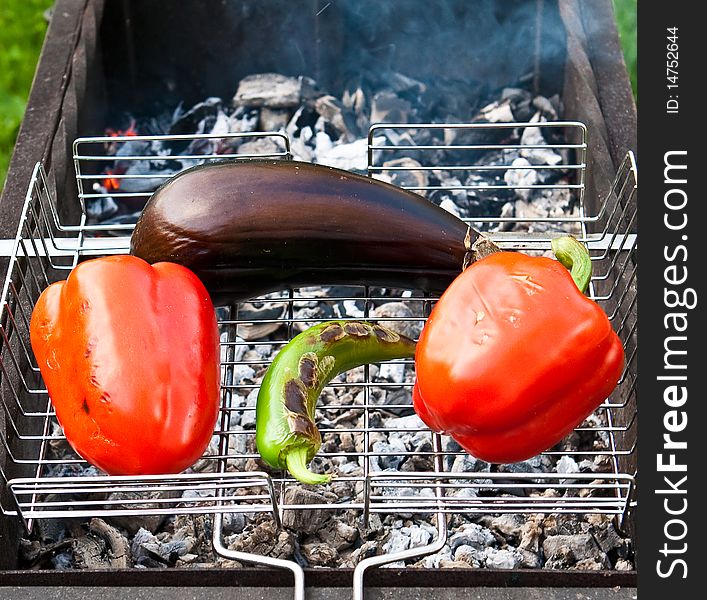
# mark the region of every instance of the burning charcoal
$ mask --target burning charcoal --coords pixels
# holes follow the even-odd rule
[[[472,80],[448,79],[438,78],[433,85],[429,85],[420,98],[421,110],[427,117],[423,121],[432,122],[470,122],[478,105],[478,100],[482,92],[482,84]]]
[[[297,109],[288,123],[285,130],[289,137],[293,140],[302,137],[304,142],[309,141],[313,135],[314,128],[320,116],[310,104],[305,104]],[[303,135],[305,129],[309,130],[309,134]]]
[[[532,186],[538,184],[538,178],[537,171],[533,169],[523,168],[532,165],[526,158],[517,158],[512,163],[512,168],[507,170],[504,176],[504,180],[506,184],[513,187],[517,196],[523,200],[528,202],[534,190],[525,186]]]
[[[50,566],[57,569],[70,569],[75,567],[74,555],[72,550],[76,543],[76,540],[70,537],[66,538],[56,542],[48,543],[43,543],[38,540],[29,540],[22,537],[19,541],[19,559],[22,566],[27,566],[31,568],[47,568]]]
[[[255,409],[257,403],[258,389],[252,389],[246,398],[239,397],[238,400],[241,409],[240,422],[240,427],[244,429],[255,429],[256,413]],[[231,415],[233,419],[233,412]]]
[[[363,132],[368,131],[370,124],[366,95],[359,85],[352,90],[345,90],[342,96],[342,102],[343,106],[352,111],[355,118],[356,128],[359,132]]]
[[[549,99],[543,96],[536,96],[532,102],[532,106],[542,113],[542,116],[549,120],[558,120],[558,110]]]
[[[345,523],[339,519],[331,519],[329,523],[318,531],[317,536],[322,542],[330,546],[340,552],[353,546],[359,537],[359,531],[357,528]]]
[[[382,166],[387,169],[391,169],[390,171],[384,172],[388,177],[391,183],[400,187],[407,188],[420,188],[428,186],[429,182],[426,171],[421,170],[422,166],[417,160],[408,157],[404,157],[384,162]],[[397,169],[405,169],[403,170],[395,170]]]
[[[464,216],[459,208],[451,198],[445,196],[440,203],[439,206],[448,212],[460,218]]]
[[[313,140],[314,148],[315,153],[324,153],[329,152],[334,145],[334,143],[329,135],[323,130],[320,130],[315,133]]]
[[[414,410],[412,406],[412,399],[411,390],[407,388],[397,389],[388,390],[383,400],[381,407],[383,409],[387,412],[397,416],[409,416],[413,414]]]
[[[230,131],[230,123],[229,119],[226,114],[223,110],[219,110],[217,114],[214,122],[212,128],[207,132],[212,135],[227,135]]]
[[[410,546],[411,542],[411,537],[401,530],[395,529],[390,532],[389,538],[384,543],[382,547],[385,554],[393,554],[407,550]],[[401,568],[405,566],[404,561],[398,561],[384,565],[389,568]]]
[[[262,156],[281,153],[284,149],[279,140],[277,140],[272,137],[258,137],[242,143],[238,149],[238,153],[244,155]]]
[[[237,107],[235,111],[228,117],[228,131],[234,133],[245,133],[257,131],[258,124],[260,119],[260,110],[246,107]]]
[[[555,166],[562,162],[562,156],[548,148],[525,148],[520,151],[521,157],[526,158],[532,165],[546,165]],[[531,146],[548,145],[542,134],[541,127],[525,127],[521,136],[521,144]],[[537,113],[531,122],[540,122],[540,115]]]
[[[581,470],[578,465],[574,459],[571,456],[565,455],[560,458],[556,464],[555,468],[557,473],[564,474],[570,474],[577,473]],[[562,479],[561,482],[564,483],[574,481],[573,479],[570,478],[566,479]]]
[[[493,569],[515,569],[520,567],[523,559],[522,554],[514,548],[505,548],[501,549],[489,548],[485,548],[485,567]]]
[[[406,443],[410,443],[419,436],[425,437],[429,437],[430,433],[427,427],[416,413],[413,415],[389,419],[380,425],[393,430],[405,430],[403,431],[395,431],[394,433],[402,437]]]
[[[621,558],[616,561],[614,565],[614,569],[619,571],[624,570],[634,570],[634,564],[629,560]]]
[[[502,100],[510,102],[512,114],[512,118],[508,122],[524,122],[529,120],[533,113],[531,106],[532,102],[532,98],[530,92],[521,88],[505,88],[501,94]]]
[[[360,115],[364,113],[366,106],[366,95],[360,85],[355,85],[357,86],[345,89],[342,95],[342,104],[347,108],[351,109],[356,115]]]
[[[365,314],[362,301],[354,300],[345,300],[340,303],[344,311],[338,310],[339,304],[335,305],[335,311],[340,313],[342,318],[345,317],[351,317],[356,319],[360,319],[364,318]]]
[[[302,136],[291,138],[290,148],[293,159],[306,162],[314,162],[315,156],[314,149],[311,145],[307,144],[307,140],[312,138],[312,130],[307,127],[302,132]]]
[[[315,111],[338,133],[337,137],[344,142],[351,142],[362,135],[356,123],[355,115],[343,105],[343,103],[336,98],[330,95],[325,95],[316,99],[315,104]]]
[[[404,458],[401,454],[407,450],[404,444],[400,438],[391,436],[389,442],[377,441],[372,446],[372,451],[374,454],[371,458],[371,467],[374,471],[385,470],[397,470]]]
[[[88,219],[90,223],[98,223],[102,222],[116,214],[119,208],[113,198],[108,196],[99,198],[87,199],[86,204],[86,211]],[[105,189],[102,187],[102,193],[105,193]]]
[[[403,383],[405,379],[405,374],[406,364],[399,362],[384,362],[381,366],[376,379],[394,383]]]
[[[620,548],[625,545],[626,540],[621,537],[614,527],[612,520],[608,515],[598,514],[587,516],[587,520],[591,526],[590,532],[603,552],[608,553],[616,549]]]
[[[244,513],[224,513],[222,523],[223,531],[225,535],[231,535],[235,533],[241,533],[244,529],[246,525],[246,519]]]
[[[453,562],[452,552],[449,546],[445,545],[439,552],[423,557],[415,566],[423,567],[424,568],[437,569],[441,567],[443,563]]]
[[[523,527],[526,521],[526,520],[522,515],[514,514],[503,514],[492,518],[490,521],[489,527],[492,531],[496,531],[503,535],[508,540],[517,540],[521,538]]]
[[[125,509],[153,508],[156,504],[167,499],[177,498],[181,495],[177,491],[159,490],[139,492],[113,492],[107,497],[111,507],[118,510]],[[108,518],[111,524],[126,530],[129,534],[134,534],[141,528],[156,532],[166,519],[166,515],[132,515],[128,516],[112,515]],[[144,503],[135,503],[136,500],[144,500]]]
[[[533,516],[530,516],[521,527],[519,548],[522,550],[527,550],[536,554],[540,551],[540,539],[543,533],[542,525],[537,517]]]
[[[609,563],[606,555],[589,534],[578,534],[576,535],[562,535],[550,536],[545,539],[542,546],[546,561],[545,568],[564,568],[572,566],[581,561],[587,560],[601,564]]]
[[[517,200],[514,208],[516,217],[528,223],[517,224],[516,229],[522,225],[529,231],[537,232],[556,231],[564,231],[570,233],[576,230],[577,224],[559,223],[552,224],[551,218],[561,218],[572,216],[577,217],[577,207],[569,207],[572,200],[571,195],[567,190],[559,189],[542,190],[529,201]]]
[[[300,486],[291,486],[285,492],[283,502],[283,515],[282,520],[283,526],[294,531],[305,533],[314,533],[324,525],[331,518],[331,512],[327,510],[325,505],[322,509],[312,508],[293,510],[287,510],[287,505],[293,504],[300,505],[315,505],[319,504],[324,505],[328,504],[326,497],[319,493],[307,489]]]
[[[336,549],[325,543],[311,543],[302,545],[302,552],[307,561],[310,566],[320,567],[327,566],[331,567],[336,566],[339,559],[339,555]]]
[[[223,102],[221,98],[211,97],[203,101],[196,104],[186,112],[182,112],[180,106],[175,112],[174,119],[168,133],[176,135],[191,134],[197,132],[199,124],[207,117],[213,117],[215,118]]]
[[[459,209],[468,205],[467,190],[463,189],[463,183],[458,177],[452,176],[447,172],[439,170],[433,172],[434,179],[432,183],[439,186],[442,189],[427,192],[429,199],[441,205],[442,201],[445,199],[451,200]]]
[[[350,558],[351,565],[354,566],[364,559],[379,555],[380,553],[380,546],[378,542],[374,540],[370,540],[365,542],[358,548],[351,553]]]
[[[509,200],[517,198],[513,189],[494,189],[487,186],[501,186],[507,184],[499,174],[498,170],[491,174],[471,173],[465,181],[466,186],[476,186],[467,192],[466,201],[457,200],[456,204],[464,211],[468,217],[492,217],[499,216],[503,205]]]
[[[537,569],[542,567],[542,559],[539,553],[538,553],[523,549],[517,549],[521,556],[521,560],[520,567],[523,568],[533,569]]]
[[[515,218],[515,204],[512,202],[505,202],[501,208],[501,213],[500,211],[499,217],[506,219]],[[514,223],[510,221],[503,221],[498,224],[498,230],[503,231],[509,231],[513,229]]]
[[[392,91],[384,90],[375,94],[372,99],[370,119],[371,123],[408,123],[412,108],[409,102],[401,98]]]
[[[451,468],[451,472],[457,473],[474,472],[483,472],[489,470],[489,464],[476,458],[469,454],[463,453],[454,458],[454,461]]]
[[[98,518],[92,518],[89,524],[89,531],[87,535],[77,538],[74,547],[75,568],[96,569],[118,569],[130,567],[130,547],[126,538],[117,530]]]
[[[510,99],[500,101],[496,101],[482,108],[479,114],[486,123],[502,123],[513,122],[516,120],[512,112]]]
[[[279,531],[272,520],[265,520],[254,526],[248,525],[242,534],[236,537],[228,546],[231,550],[285,559],[291,559],[295,552],[296,537],[290,532],[285,530]]]
[[[167,178],[175,174],[177,170],[159,169],[155,169],[150,161],[141,161],[134,161],[124,174],[126,177],[119,180],[119,189],[121,193],[133,193],[152,192],[158,188]],[[146,175],[152,175],[153,177],[142,178]]]
[[[156,536],[141,528],[133,538],[130,548],[133,558],[137,562],[144,558],[150,558],[161,562],[168,565],[173,565],[183,556],[190,553],[196,545],[196,540],[188,534],[184,528],[177,531],[170,537],[161,536]]]
[[[400,470],[407,473],[414,472],[422,472],[424,473],[434,471],[434,462],[431,456],[424,455],[420,449],[416,448],[415,450],[415,454],[408,456],[407,460],[400,466]],[[429,452],[432,450],[432,446],[430,443],[430,448],[424,451]]]
[[[286,109],[282,109],[263,107],[260,111],[260,119],[259,123],[261,131],[267,132],[284,130],[292,117],[292,112]]]
[[[283,318],[286,310],[286,305],[279,302],[260,302],[256,303],[246,302],[240,304],[238,310],[238,318],[240,322],[237,326],[237,335],[245,341],[258,340],[277,330],[280,326],[279,320]]]
[[[480,568],[485,565],[486,555],[485,551],[468,545],[460,545],[455,551],[453,557],[453,561],[459,563],[470,566],[474,568]]]
[[[449,544],[453,553],[461,545],[469,546],[478,550],[482,550],[495,544],[495,538],[490,530],[475,523],[469,523],[461,526],[458,531],[449,537]]]
[[[328,150],[324,152],[317,151],[316,158],[317,163],[346,170],[361,172],[366,172],[368,164],[367,159],[368,139],[362,138],[350,143],[335,144]]]
[[[400,498],[403,502],[408,503],[413,499],[435,499],[435,492],[431,488],[415,487],[381,487],[381,494],[386,497],[388,502],[394,504],[396,498]],[[410,519],[414,511],[401,513],[401,516]]]
[[[289,77],[275,73],[261,73],[247,76],[240,81],[233,100],[234,106],[264,107],[275,108],[292,108],[299,107],[306,100],[315,97],[315,82],[307,77]]]
[[[389,72],[385,74],[385,80],[387,84],[396,94],[403,95],[412,95],[417,96],[425,93],[428,87],[425,83],[399,72]]]

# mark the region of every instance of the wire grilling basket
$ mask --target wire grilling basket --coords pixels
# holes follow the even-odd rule
[[[410,392],[414,376],[412,360],[365,367],[335,379],[320,399],[318,419],[324,442],[315,466],[335,472],[331,502],[315,508],[359,512],[366,524],[372,513],[436,515],[437,536],[429,546],[361,561],[355,575],[355,594],[362,595],[363,573],[368,567],[438,550],[447,538],[446,513],[605,513],[621,520],[632,505],[635,479],[636,399],[636,167],[632,154],[627,154],[606,197],[589,207],[586,195],[587,131],[580,122],[548,122],[541,128],[560,142],[521,146],[508,141],[508,132],[538,125],[519,123],[463,125],[375,125],[368,135],[368,173],[432,197],[459,194],[475,196],[526,189],[536,194],[565,194],[575,208],[570,212],[543,214],[474,214],[463,219],[484,231],[502,248],[538,253],[548,251],[552,236],[569,231],[589,247],[595,269],[588,294],[606,310],[626,349],[626,367],[616,390],[573,435],[576,443],[562,444],[523,464],[469,468],[469,457],[447,437],[431,433],[411,411]],[[75,140],[74,154],[80,218],[69,223],[41,163],[33,171],[16,239],[5,242],[9,264],[3,288],[0,327],[0,434],[6,460],[0,467],[2,513],[19,518],[29,530],[36,519],[120,515],[214,513],[213,547],[222,555],[237,560],[287,568],[295,575],[295,597],[303,597],[302,569],[296,563],[235,552],[223,546],[223,513],[270,513],[279,527],[286,512],[313,509],[313,505],[288,503],[288,490],[299,484],[285,473],[264,469],[254,446],[254,399],[261,378],[273,355],[299,331],[327,317],[381,320],[419,332],[436,299],[417,291],[358,287],[303,288],[269,295],[249,303],[217,308],[221,333],[222,383],[221,413],[209,451],[191,470],[174,476],[103,476],[71,452],[61,432],[29,344],[29,321],[34,303],[46,285],[65,277],[81,259],[127,251],[134,220],[92,223],[89,210],[93,202],[143,202],[151,193],[143,184],[157,184],[182,168],[202,161],[253,157],[238,154],[238,143],[249,137],[269,137],[279,149],[267,158],[290,160],[290,140],[280,132],[224,135],[95,137]],[[107,145],[127,149],[130,142],[137,150],[155,144],[200,145],[198,154],[122,152],[118,158],[128,164],[160,161],[162,172],[112,174],[114,190],[102,184],[117,155],[104,153]],[[551,151],[563,159],[553,164],[513,163],[520,150]],[[502,178],[510,170],[543,170],[545,177],[514,181]],[[444,142],[412,143],[411,133],[423,130]],[[601,466],[568,472],[559,466],[570,458],[575,464]],[[392,315],[380,309],[392,302],[406,309]],[[439,177],[441,170],[460,177]]]

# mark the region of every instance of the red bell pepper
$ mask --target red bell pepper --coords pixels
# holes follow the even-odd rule
[[[71,446],[87,461],[109,474],[147,474],[178,473],[189,467],[201,456],[211,439],[219,410],[220,384],[219,336],[214,308],[208,293],[199,279],[185,267],[169,263],[150,264],[134,256],[112,256],[81,262],[65,280],[52,284],[43,291],[32,314],[30,326],[31,344],[59,422]]]
[[[466,451],[487,462],[508,463],[527,459],[550,448],[567,435],[600,405],[617,386],[624,364],[623,347],[604,311],[583,293],[591,277],[591,260],[582,243],[568,236],[553,241],[553,249],[559,261],[544,257],[533,257],[517,252],[498,252],[473,263],[454,280],[435,305],[419,339],[415,357],[417,378],[413,394],[414,407],[421,419],[433,430],[451,435]]]

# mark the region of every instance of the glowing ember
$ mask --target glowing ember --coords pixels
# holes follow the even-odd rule
[[[109,176],[102,180],[102,185],[108,192],[120,189],[120,179],[112,176],[124,174],[126,169],[118,167],[113,169],[106,168],[104,174]],[[126,130],[108,128],[105,132],[106,136],[115,138],[129,136],[136,136],[138,133],[136,128],[136,124],[133,118]],[[119,142],[110,141],[105,144],[106,152],[110,155],[114,155],[117,150]]]
[[[111,128],[106,129],[106,136],[114,137],[131,136],[137,136],[137,131],[135,127],[136,124],[134,119],[132,119],[129,126],[126,130],[115,130]]]

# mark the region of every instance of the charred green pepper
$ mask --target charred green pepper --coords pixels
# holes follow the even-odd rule
[[[321,446],[321,435],[314,422],[316,402],[323,389],[336,375],[361,365],[394,359],[414,357],[416,344],[413,340],[378,324],[356,321],[328,321],[314,326],[296,336],[280,351],[266,372],[258,394],[256,413],[256,442],[258,451],[265,462],[276,468],[286,469],[299,481],[310,484],[325,483],[331,479],[331,475],[313,473],[307,466]]]

